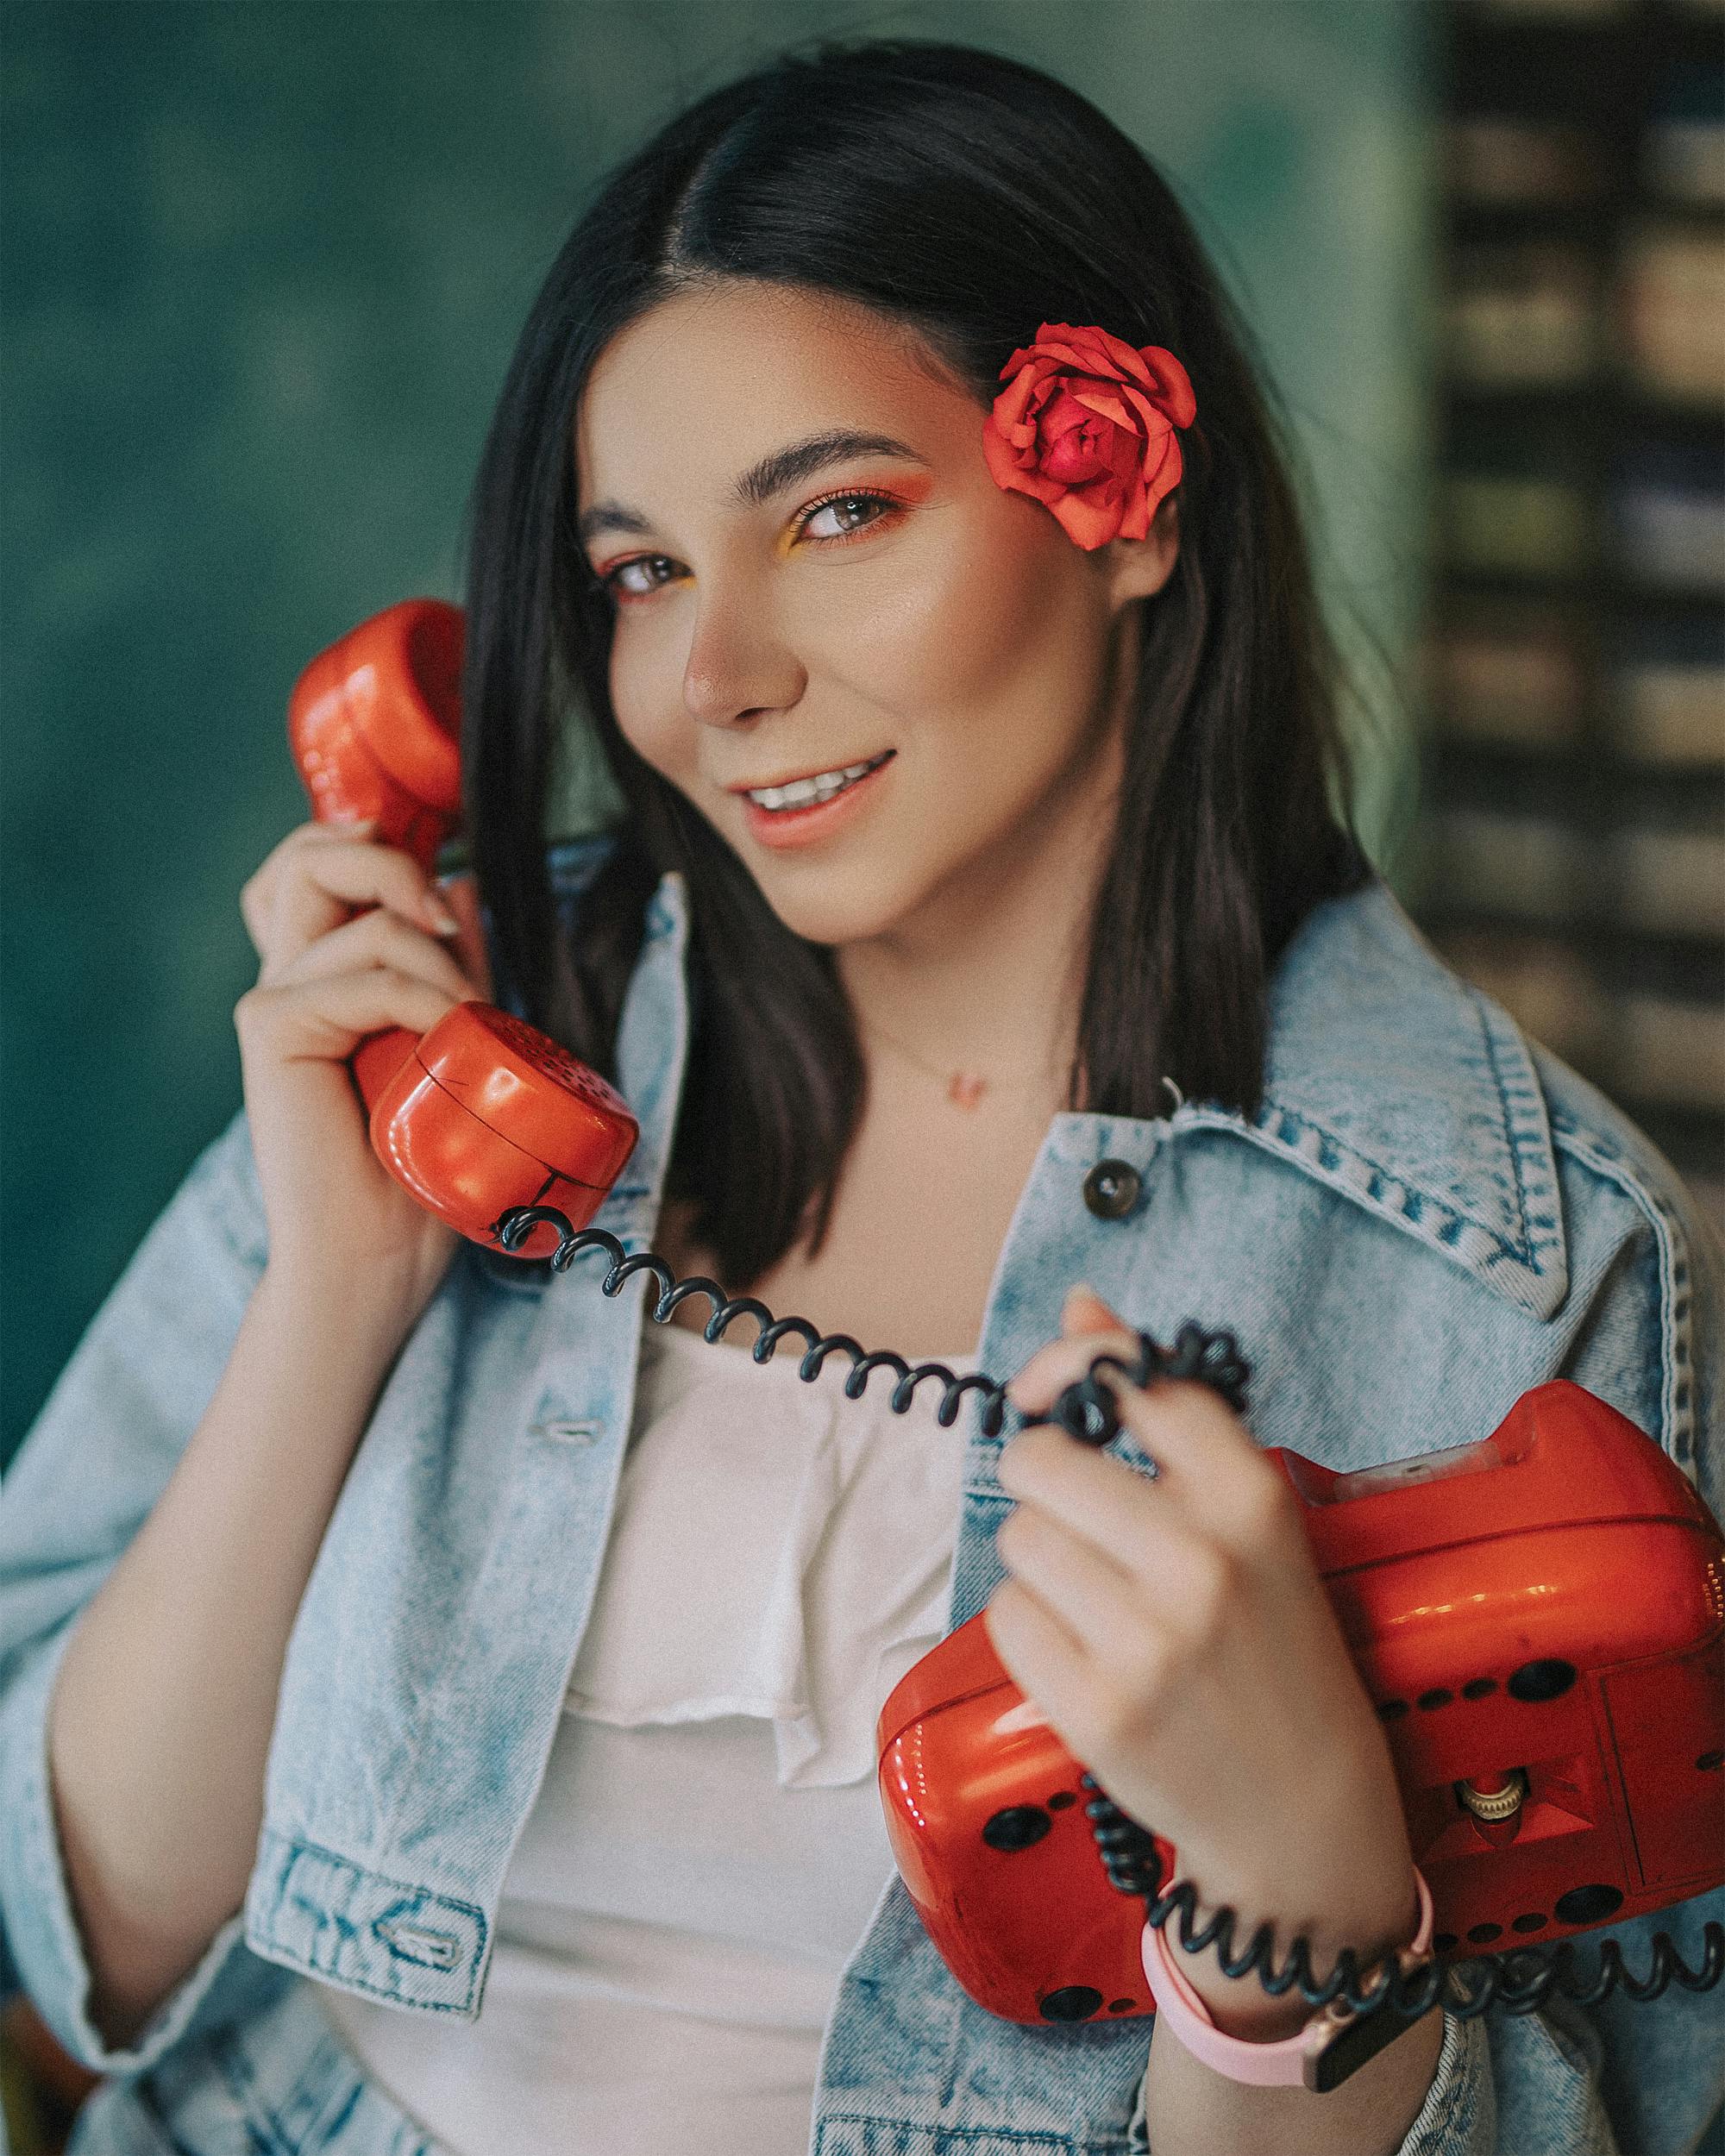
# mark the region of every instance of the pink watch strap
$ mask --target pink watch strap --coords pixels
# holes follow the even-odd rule
[[[1229,2035],[1216,2028],[1205,2004],[1181,1972],[1175,1954],[1157,1927],[1145,1924],[1140,1950],[1146,1978],[1151,1987],[1159,2021],[1164,2015],[1184,2048],[1206,2065],[1231,2079],[1258,2086],[1304,2085],[1308,2053],[1331,2040],[1326,2009],[1314,2008],[1309,2022],[1286,2038],[1260,2043]],[[1419,1930],[1406,1952],[1421,1955],[1429,1952],[1433,1928],[1433,1907],[1427,1883],[1416,1866],[1414,1872],[1420,1911]]]

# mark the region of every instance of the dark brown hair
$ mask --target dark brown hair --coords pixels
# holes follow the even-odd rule
[[[668,295],[717,278],[756,279],[844,297],[914,330],[988,410],[1007,358],[1046,320],[1101,323],[1132,344],[1170,348],[1194,382],[1198,422],[1182,435],[1179,561],[1167,585],[1140,608],[1141,649],[1114,838],[1095,912],[1069,1105],[1122,1116],[1165,1113],[1164,1073],[1189,1096],[1251,1112],[1261,1095],[1270,969],[1313,905],[1367,881],[1337,707],[1340,667],[1316,597],[1284,423],[1273,422],[1247,335],[1168,185],[1143,152],[1082,96],[1035,68],[977,48],[935,41],[817,40],[700,98],[606,179],[556,258],[522,331],[486,441],[468,511],[465,763],[467,830],[502,969],[525,1014],[612,1078],[617,1019],[642,938],[646,899],[666,869],[681,871],[690,896],[692,1034],[667,1195],[694,1200],[693,1232],[738,1293],[810,1231],[818,1249],[863,1098],[864,1065],[831,950],[792,933],[718,830],[624,741],[608,699],[611,607],[575,542],[571,429],[582,385],[610,339]],[[562,935],[540,848],[558,729],[590,724],[624,805],[614,847],[580,902],[575,937]]]

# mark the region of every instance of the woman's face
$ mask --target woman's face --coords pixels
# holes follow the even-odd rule
[[[1177,548],[1171,496],[1145,540],[1082,550],[1040,504],[996,486],[981,453],[983,409],[897,325],[850,303],[780,285],[735,281],[665,301],[615,336],[592,372],[573,430],[582,545],[615,604],[609,688],[622,734],[730,842],[785,924],[809,940],[835,945],[996,909],[1013,880],[1072,863],[1074,843],[1106,843],[1119,780],[1126,689],[1110,654],[1126,602],[1164,583]],[[780,818],[742,792],[886,758],[879,772],[807,817]],[[812,438],[842,432],[880,440],[761,470]]]

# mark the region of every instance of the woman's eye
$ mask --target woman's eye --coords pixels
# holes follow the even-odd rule
[[[636,557],[619,565],[599,580],[606,588],[622,592],[630,597],[642,597],[666,579],[650,576],[644,584],[624,581],[631,573],[669,566],[667,556]]]
[[[854,531],[879,520],[879,514],[895,505],[884,497],[867,492],[856,492],[831,498],[816,506],[807,513],[800,529],[803,535],[819,539],[847,536],[849,531]],[[819,518],[837,512],[847,512],[860,507],[875,512],[836,531],[816,532],[812,528]]]
[[[811,539],[818,544],[840,542],[873,526],[901,505],[892,497],[862,491],[831,497],[805,511],[797,529],[799,536]],[[678,565],[664,555],[633,557],[604,573],[598,580],[608,594],[625,599],[643,599],[674,577]],[[819,531],[813,528],[821,517],[839,517],[841,529]]]

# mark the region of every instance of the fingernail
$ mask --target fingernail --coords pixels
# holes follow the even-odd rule
[[[460,923],[446,906],[435,899],[428,899],[425,906],[425,914],[439,935],[449,935],[459,931]]]

